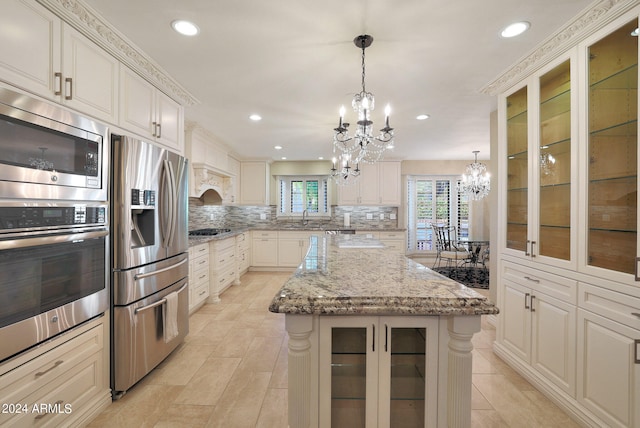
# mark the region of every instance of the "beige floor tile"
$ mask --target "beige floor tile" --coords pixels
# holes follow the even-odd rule
[[[266,394],[257,422],[255,427],[262,428],[266,428],[287,427],[288,414],[288,400],[287,389],[281,389],[269,388]]]
[[[172,404],[162,415],[161,420],[154,425],[154,428],[196,428],[205,427],[214,410],[214,406],[188,405]]]
[[[206,360],[195,374],[192,379],[175,399],[175,403],[179,404],[196,405],[204,405],[213,406],[217,404],[237,368],[240,364],[241,358],[219,358],[213,357]]]
[[[207,359],[214,352],[216,348],[212,346],[206,346],[192,345],[187,343],[180,349],[178,349],[168,356],[166,360],[147,376],[147,383],[163,385],[186,385]]]
[[[212,416],[207,425],[208,427],[223,428],[232,428],[255,427],[267,391],[270,378],[270,373],[260,372],[236,371],[215,408]]]

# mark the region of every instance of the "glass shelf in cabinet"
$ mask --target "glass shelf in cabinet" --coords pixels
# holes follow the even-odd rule
[[[527,110],[525,110],[517,113],[511,116],[507,116],[507,122],[510,123],[527,123]]]
[[[542,122],[571,111],[571,91],[567,90],[541,102],[540,107],[540,121]]]
[[[572,184],[569,182],[565,182],[565,183],[547,184],[540,185],[540,188],[546,188],[563,187],[569,186]]]
[[[638,89],[638,77],[637,64],[634,64],[605,78],[589,84],[590,89]]]
[[[592,138],[593,136],[618,137],[637,136],[637,119],[633,120],[629,120],[622,123],[617,123],[613,125],[589,131],[589,134]]]
[[[598,183],[617,180],[635,180],[637,177],[637,175],[626,175],[622,176],[610,177],[594,179],[589,179],[589,183]]]

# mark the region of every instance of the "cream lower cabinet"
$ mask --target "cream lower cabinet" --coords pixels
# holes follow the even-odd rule
[[[299,266],[308,251],[309,245],[309,237],[313,234],[310,232],[300,232],[278,231],[278,267],[295,267]]]
[[[640,298],[581,283],[579,287],[578,336],[578,402],[602,420],[607,427],[640,427]]]
[[[257,230],[252,232],[252,246],[251,250],[252,258],[251,264],[255,267],[278,267],[278,231],[263,231]]]
[[[534,375],[542,377],[572,397],[576,395],[576,372],[575,368],[576,348],[576,303],[577,283],[568,279],[555,276],[514,264],[503,263],[503,292],[499,299],[502,318],[497,347],[499,351],[506,350],[510,361],[514,361],[514,357],[535,370]]]
[[[189,264],[189,312],[192,313],[204,303],[210,294],[209,289],[210,278],[209,267],[209,243],[204,243],[189,248],[189,255],[190,259]]]
[[[236,235],[236,247],[237,245],[236,254],[237,261],[238,279],[243,274],[248,271],[251,264],[251,245],[250,232],[244,232]]]
[[[31,427],[85,426],[111,403],[111,392],[109,386],[109,364],[108,337],[108,320],[103,316],[65,333],[57,338],[0,365],[0,394],[2,407],[0,411],[0,426]]]
[[[233,283],[238,283],[238,274],[236,260],[236,242],[235,237],[231,237],[224,239],[211,241],[209,245],[210,256],[209,260],[210,266],[210,284],[208,301],[211,303],[216,303],[220,301],[219,295]]]
[[[381,317],[321,316],[319,322],[319,427],[422,427],[435,427],[437,423],[438,357],[438,317],[407,317],[395,316]]]

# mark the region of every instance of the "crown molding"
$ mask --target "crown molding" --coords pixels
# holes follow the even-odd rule
[[[496,78],[480,89],[481,93],[494,96],[506,90],[544,66],[579,43],[594,32],[639,4],[637,0],[601,0],[593,3],[562,28],[544,41]]]
[[[122,34],[95,11],[81,0],[35,0],[54,13],[64,21],[126,65],[152,84],[180,103],[185,106],[191,106],[201,103],[139,48]]]

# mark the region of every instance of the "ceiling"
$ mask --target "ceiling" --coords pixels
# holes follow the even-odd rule
[[[371,34],[375,41],[366,51],[366,89],[376,96],[376,109],[371,116],[376,129],[382,128],[386,103],[392,108],[390,123],[395,129],[395,148],[388,158],[431,160],[464,160],[473,158],[472,150],[480,150],[479,159],[489,159],[489,113],[496,109],[496,99],[479,91],[590,4],[588,0],[450,0],[436,2],[432,0],[272,0],[85,0],[98,12],[170,74],[201,103],[185,108],[185,119],[197,122],[234,150],[242,159],[307,160],[332,157],[331,145],[341,104],[348,108],[344,121],[356,122],[350,106],[352,95],[361,90],[361,52],[352,41],[359,34]],[[175,19],[191,19],[202,30],[196,37],[185,37],[174,32],[169,24]],[[499,32],[507,25],[520,19],[531,22],[530,30],[514,39],[502,39]],[[254,112],[264,118],[254,123],[247,118]],[[429,114],[429,120],[418,121],[415,116],[422,113]]]

